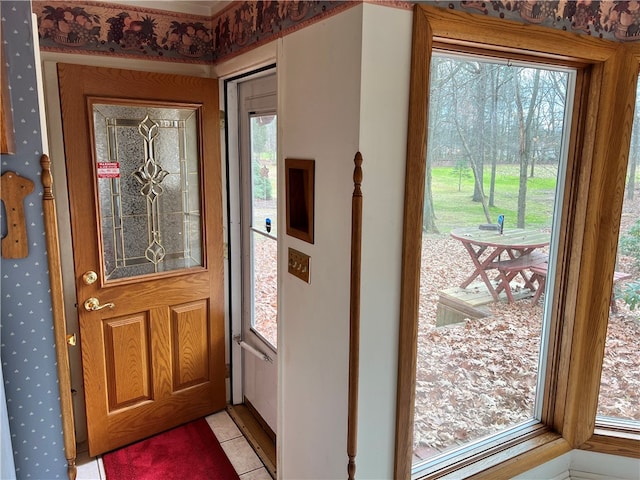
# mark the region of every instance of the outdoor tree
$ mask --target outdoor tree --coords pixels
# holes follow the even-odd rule
[[[634,199],[636,178],[638,161],[638,157],[640,156],[640,128],[636,127],[640,125],[640,109],[636,103],[634,122],[634,127],[632,131],[632,136],[629,155],[626,192],[626,197],[629,201]],[[636,97],[640,99],[640,82],[638,82]]]
[[[511,225],[524,228],[527,211],[528,192],[527,181],[535,176],[537,165],[542,165],[547,174],[556,175],[560,157],[565,117],[565,99],[567,91],[567,72],[514,64],[508,61],[441,54],[433,54],[430,78],[430,92],[428,122],[427,160],[423,225],[426,232],[435,232],[438,215],[438,198],[434,199],[435,191],[432,187],[434,169],[449,168],[451,176],[457,177],[456,191],[463,193],[471,186],[470,201],[480,205],[482,218],[480,222],[495,223],[498,214],[505,213],[512,217]],[[465,181],[465,166],[471,172],[472,183]],[[477,212],[476,207],[462,207]],[[506,180],[513,174],[517,179]],[[509,193],[513,189],[517,194]]]
[[[490,150],[491,168],[489,196],[489,207],[495,207],[495,186],[498,158],[497,139],[498,141],[498,113],[500,82],[500,69],[492,68],[490,71],[490,91],[488,92],[490,96],[489,129],[490,142],[489,146]]]
[[[453,175],[457,177],[458,181],[458,191],[460,192],[462,189],[462,183],[463,179],[466,179],[470,177],[469,170],[467,166],[467,162],[463,160],[458,160],[454,166],[452,172]]]
[[[271,200],[273,188],[270,178],[271,170],[276,168],[276,158],[275,131],[276,125],[275,116],[271,115],[260,115],[251,118],[251,146],[252,168],[253,194],[255,198],[259,198],[265,200]]]
[[[532,135],[531,134],[533,121],[536,110],[538,93],[540,81],[540,69],[533,69],[533,84],[530,92],[528,96],[529,100],[526,113],[522,96],[521,77],[531,72],[528,68],[518,71],[514,77],[515,97],[519,130],[519,161],[520,169],[517,214],[517,224],[518,228],[525,228],[525,223],[527,183],[528,164],[530,160],[531,154]]]
[[[473,202],[482,202],[484,210],[486,201],[484,189],[484,169],[486,153],[485,128],[485,124],[488,123],[486,115],[487,111],[488,93],[487,70],[489,69],[487,63],[482,63],[468,62],[468,68],[470,75],[470,80],[474,85],[472,98],[473,102],[470,110],[475,118],[468,127],[470,135],[470,141],[465,142],[472,147],[474,154],[473,167],[476,180],[474,187]]]
[[[454,70],[463,74],[452,76],[454,89],[451,98],[455,114],[453,118],[454,124],[464,155],[464,159],[469,164],[473,174],[474,185],[473,202],[480,202],[487,222],[491,224],[491,217],[484,192],[483,177],[484,155],[484,142],[478,126],[483,124],[485,110],[484,106],[486,95],[486,80],[484,64],[476,62],[461,63],[461,68]],[[471,95],[464,95],[464,93],[471,93]]]
[[[442,122],[446,123],[450,109],[448,104],[445,100],[450,87],[452,72],[447,69],[447,59],[436,55],[433,59],[430,91],[431,95],[431,110],[433,114],[428,116],[430,134],[427,143],[427,153],[425,179],[425,188],[423,214],[423,230],[428,233],[439,233],[436,223],[436,219],[432,189],[432,166],[436,158],[450,155],[452,144],[447,130],[442,130],[438,127],[438,123]]]
[[[632,140],[628,163],[627,183],[626,190],[626,198],[629,200],[633,200],[635,191],[635,179],[637,170],[638,156],[640,152],[640,129],[634,129],[632,135]]]

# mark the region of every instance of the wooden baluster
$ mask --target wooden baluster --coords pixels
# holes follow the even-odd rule
[[[355,460],[357,448],[358,393],[359,369],[360,306],[361,245],[362,229],[362,200],[361,184],[363,176],[361,167],[363,162],[361,153],[357,152],[354,159],[355,166],[353,175],[354,187],[352,198],[352,219],[350,297],[350,327],[349,350],[349,380],[348,403],[348,437],[347,441],[348,465],[348,480],[355,480],[356,465]]]
[[[62,417],[65,455],[68,467],[68,476],[70,480],[75,480],[77,475],[76,462],[76,444],[71,384],[64,304],[64,300],[57,219],[54,195],[52,190],[53,180],[51,173],[51,161],[47,155],[42,155],[40,163],[42,168],[41,179],[44,188],[43,199],[43,206],[49,274],[51,293],[54,328]]]

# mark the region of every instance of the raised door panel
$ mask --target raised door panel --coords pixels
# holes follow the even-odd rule
[[[174,392],[210,381],[209,342],[210,335],[208,317],[208,301],[202,300],[195,302],[172,307],[173,356],[174,354],[173,366],[174,376],[173,380]]]
[[[149,346],[150,331],[148,314],[145,312],[120,318],[104,320],[104,343],[106,362],[106,373],[110,412],[153,399],[152,372],[151,358]]]

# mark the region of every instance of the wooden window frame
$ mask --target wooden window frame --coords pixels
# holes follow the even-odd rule
[[[623,422],[609,422],[606,420],[599,422],[596,415],[595,426],[592,436],[586,441],[578,447],[583,450],[596,451],[598,452],[640,458],[640,429],[626,424],[622,425]],[[636,79],[640,73],[640,44],[637,43],[626,46],[628,52],[630,57],[629,63],[636,68]],[[630,107],[633,114],[635,103],[631,103]],[[633,126],[633,117],[631,117],[631,123],[630,130]],[[632,99],[637,100],[635,92]]]
[[[555,283],[552,302],[541,417],[539,422],[509,432],[497,443],[471,448],[462,456],[436,466],[420,478],[436,478],[455,472],[456,478],[509,478],[576,448],[588,448],[609,453],[638,456],[640,441],[636,438],[618,438],[602,443],[602,435],[594,435],[597,405],[616,253],[633,116],[640,49],[623,44],[547,28],[419,4],[414,8],[406,166],[403,238],[394,478],[411,478],[421,247],[429,96],[428,87],[432,47],[463,51],[482,51],[514,59],[536,59],[548,64],[567,65],[577,69],[575,93],[558,249]]]

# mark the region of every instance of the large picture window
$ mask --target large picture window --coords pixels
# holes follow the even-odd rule
[[[584,448],[593,441],[606,334],[616,269],[616,249],[639,63],[626,46],[549,29],[417,4],[414,19],[405,195],[395,478],[435,478],[451,474],[459,478],[482,474],[489,478],[513,476],[575,448]],[[638,450],[638,432],[631,429],[607,452],[625,454]]]
[[[421,281],[415,403],[413,466],[418,472],[440,458],[515,427],[540,420],[542,372],[543,332],[548,331],[543,314],[548,272],[554,269],[554,214],[561,204],[570,118],[576,70],[529,62],[516,62],[483,56],[434,51],[431,62],[429,117],[426,165],[421,266]]]

